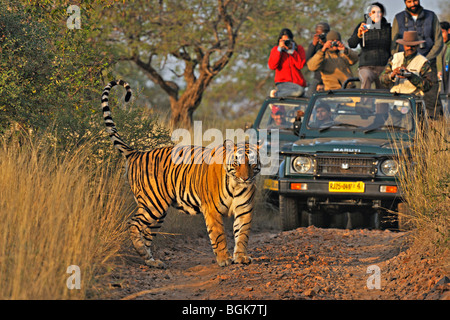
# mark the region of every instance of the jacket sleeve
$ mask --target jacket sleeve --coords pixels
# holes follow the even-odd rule
[[[359,58],[359,56],[357,52],[351,49],[347,48],[342,54],[345,58],[346,57],[349,63],[349,65],[353,65],[358,62]],[[347,53],[344,52],[347,51]]]
[[[426,92],[430,90],[433,84],[432,77],[432,71],[429,60],[428,62],[427,60],[422,67],[420,71],[420,75],[412,74],[411,78],[408,80],[421,91]]]
[[[268,67],[272,70],[274,70],[278,68],[280,61],[281,56],[281,52],[278,50],[278,46],[274,46],[271,51],[268,62]]]
[[[353,34],[352,35],[348,40],[349,47],[352,48],[356,48],[362,41],[362,39],[358,37],[358,30],[362,22],[357,25],[357,26],[354,30]]]
[[[443,40],[442,33],[439,21],[437,16],[434,13],[433,20],[434,38],[434,42],[433,46],[429,52],[426,57],[428,60],[432,60],[436,58],[441,51],[444,45]]]
[[[324,59],[324,53],[322,50],[318,50],[307,62],[307,66],[310,71],[316,71],[320,69],[321,69]]]
[[[398,23],[396,18],[395,17],[392,24],[391,33],[392,40],[391,45],[391,57],[394,53],[398,52],[398,45],[396,42],[397,39],[399,39],[399,28]]]

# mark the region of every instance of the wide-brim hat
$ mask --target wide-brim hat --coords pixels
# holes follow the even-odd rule
[[[417,31],[405,31],[403,34],[403,39],[397,39],[396,42],[402,45],[412,46],[416,46],[420,44],[425,42],[425,40],[419,40],[418,34]]]

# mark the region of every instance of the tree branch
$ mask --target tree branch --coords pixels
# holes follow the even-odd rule
[[[165,81],[161,76],[151,65],[152,55],[150,55],[149,61],[146,63],[142,61],[138,55],[134,55],[130,60],[134,61],[138,67],[145,71],[145,72],[153,82],[157,84],[173,99],[178,100],[178,95],[179,89],[178,85],[174,82],[170,81]]]

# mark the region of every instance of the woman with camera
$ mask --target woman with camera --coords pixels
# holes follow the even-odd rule
[[[378,90],[383,87],[379,79],[380,74],[382,73],[390,56],[391,40],[391,26],[384,17],[386,13],[384,6],[380,3],[374,2],[367,8],[366,21],[360,23],[355,29],[352,36],[348,40],[349,48],[356,48],[359,44],[361,48],[359,70],[359,77],[361,81],[361,89],[370,89],[373,82]]]
[[[303,47],[294,42],[291,30],[285,28],[281,30],[280,34],[278,38],[277,45],[272,48],[268,61],[268,65],[271,70],[275,70],[275,84],[277,89],[270,92],[270,97],[285,97],[292,96],[296,97],[304,95],[304,89],[306,86],[306,82],[300,70],[305,66],[305,51]]]

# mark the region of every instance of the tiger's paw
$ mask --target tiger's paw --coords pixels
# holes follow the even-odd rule
[[[217,262],[220,267],[224,267],[232,264],[233,260],[229,254],[228,254],[221,257],[217,256]]]
[[[150,258],[152,259],[145,260],[145,264],[150,267],[161,269],[166,269],[166,265],[165,263],[158,259],[154,260],[156,259]]]
[[[234,261],[232,261],[236,264],[250,264],[252,262],[252,258],[250,256],[240,253],[242,254],[235,254],[234,257]]]

